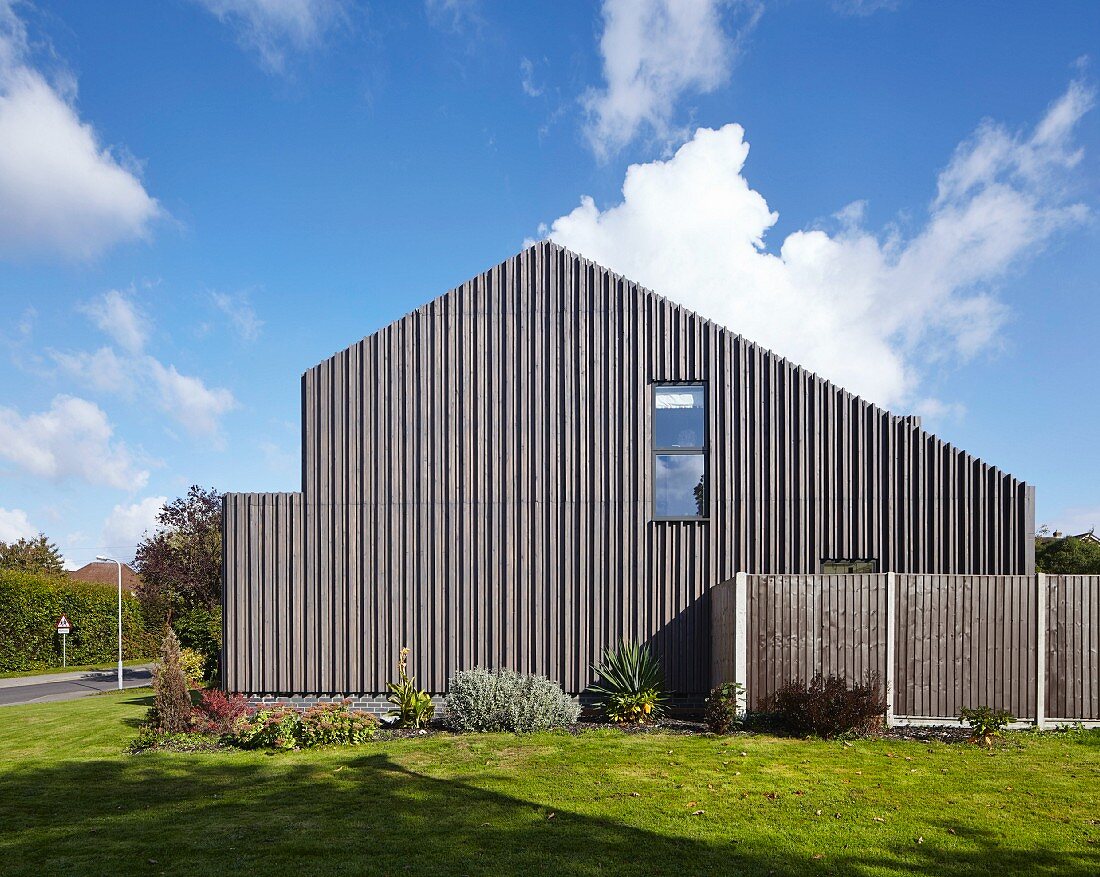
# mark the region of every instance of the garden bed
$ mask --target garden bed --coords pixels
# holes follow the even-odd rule
[[[764,736],[773,737],[791,736],[780,732],[757,729],[735,731],[732,735],[714,735],[697,713],[673,713],[653,720],[646,724],[614,723],[590,714],[560,732],[576,736],[594,732],[618,731],[627,735],[646,735],[661,734],[679,736],[698,736],[710,738],[729,738]],[[923,726],[899,726],[889,729],[881,729],[872,733],[840,739],[844,742],[861,739],[872,739],[953,744],[969,743],[971,736],[968,728],[956,726]],[[412,740],[441,736],[477,736],[477,732],[457,732],[450,725],[445,714],[431,720],[422,729],[392,727],[383,722],[379,726],[373,741],[378,742],[392,740]]]

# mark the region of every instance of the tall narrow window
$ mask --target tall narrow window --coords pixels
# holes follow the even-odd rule
[[[704,386],[697,384],[657,384],[653,390],[653,467],[654,489],[653,501],[654,517],[658,519],[699,519],[707,517],[706,415]]]

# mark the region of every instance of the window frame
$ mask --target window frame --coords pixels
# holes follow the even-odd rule
[[[879,561],[877,557],[862,557],[848,558],[822,557],[820,563],[821,574],[826,575],[856,575],[877,574],[879,571]],[[856,573],[850,572],[840,573],[834,572],[826,573],[824,568],[828,565],[832,565],[836,566],[843,565],[853,566],[867,564],[872,568],[868,571]]]
[[[710,475],[710,433],[708,413],[709,403],[706,380],[655,380],[650,382],[649,464],[650,470],[650,521],[655,522],[686,522],[705,523],[710,520],[711,492]],[[657,457],[670,455],[702,456],[706,514],[700,515],[657,515]],[[657,413],[656,400],[659,390],[668,387],[677,387],[699,389],[702,394],[703,437],[700,448],[667,448],[658,446],[656,440]]]

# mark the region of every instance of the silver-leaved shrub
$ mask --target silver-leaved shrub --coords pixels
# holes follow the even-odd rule
[[[473,670],[457,672],[450,680],[446,697],[448,724],[458,732],[486,732],[495,731],[528,732],[567,727],[577,721],[581,707],[556,684],[543,676],[520,674],[508,669],[489,670],[478,668]]]

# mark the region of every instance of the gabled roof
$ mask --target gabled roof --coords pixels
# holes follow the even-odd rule
[[[68,577],[75,581],[117,586],[118,574],[118,569],[114,562],[91,562],[76,570],[67,571]],[[127,564],[122,564],[122,582],[124,590],[134,592],[141,583],[141,577]]]

